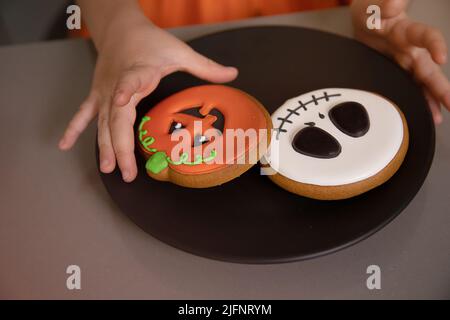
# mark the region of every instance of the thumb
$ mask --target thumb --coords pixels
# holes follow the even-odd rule
[[[238,73],[237,69],[233,67],[227,67],[217,63],[210,59],[192,50],[192,56],[191,54],[185,63],[184,69],[188,72],[197,77],[210,82],[218,83],[229,82],[233,80],[237,77]]]

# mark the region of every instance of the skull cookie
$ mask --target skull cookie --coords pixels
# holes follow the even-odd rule
[[[303,196],[321,200],[336,200],[350,198],[366,192],[382,184],[392,177],[402,164],[408,148],[409,138],[407,124],[403,114],[391,101],[377,94],[353,89],[321,89],[289,100],[272,115],[274,130],[270,149],[264,160],[273,171],[269,178],[284,189]]]
[[[206,85],[190,88],[175,94],[165,99],[150,110],[141,121],[138,130],[138,144],[147,161],[146,170],[149,176],[155,179],[163,181],[169,181],[182,186],[194,188],[205,188],[222,184],[239,176],[255,164],[267,150],[272,124],[270,116],[265,109],[256,99],[241,91],[230,87],[218,85]]]

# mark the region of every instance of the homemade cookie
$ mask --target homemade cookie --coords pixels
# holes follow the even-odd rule
[[[163,181],[169,181],[178,185],[193,188],[205,188],[219,185],[238,177],[253,166],[266,153],[272,127],[272,122],[270,116],[262,105],[256,99],[241,91],[230,87],[219,85],[206,85],[187,89],[171,96],[161,102],[150,110],[141,121],[138,132],[138,143],[140,148],[147,160],[146,169],[149,176],[155,179]]]
[[[366,192],[384,183],[394,175],[401,165],[407,152],[409,140],[408,129],[405,117],[396,105],[382,96],[368,92],[350,89],[321,89],[289,100],[272,115],[274,131],[269,152],[265,160],[274,173],[268,177],[281,187],[289,191],[303,196],[321,200],[336,200],[350,198]]]

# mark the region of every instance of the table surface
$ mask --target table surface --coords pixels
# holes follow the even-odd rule
[[[95,62],[95,54],[89,42],[82,40],[64,40],[52,42],[0,47],[0,142],[2,146],[0,167],[0,298],[127,299],[255,299],[350,298],[369,299],[392,298],[450,298],[450,220],[448,191],[450,187],[450,118],[437,129],[437,143],[435,160],[429,176],[418,195],[404,212],[383,230],[357,245],[334,254],[308,261],[277,265],[245,265],[220,262],[199,257],[174,249],[144,233],[121,213],[107,193],[97,172],[94,153],[95,125],[91,125],[72,152],[60,153],[56,146],[65,125],[88,91]],[[348,8],[248,20],[224,24],[174,29],[172,33],[185,40],[213,31],[247,25],[289,25],[306,26],[351,36],[351,26]],[[450,22],[447,17],[450,7],[448,0],[420,1],[413,2],[410,12],[413,17],[441,28],[450,44]],[[368,290],[366,286],[367,268],[370,264],[381,267],[382,290]],[[81,290],[66,289],[66,267],[77,264],[81,269]],[[450,75],[448,65],[445,72]]]

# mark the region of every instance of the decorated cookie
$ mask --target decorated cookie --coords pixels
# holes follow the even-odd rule
[[[288,191],[307,197],[324,200],[335,200],[353,197],[368,191],[382,184],[392,177],[401,165],[407,152],[409,139],[407,124],[402,112],[392,102],[377,94],[353,89],[322,89],[289,100],[272,115],[274,130],[270,150],[265,159],[274,174],[268,176],[277,184]]]
[[[267,150],[267,146],[270,141],[270,134],[272,123],[270,116],[265,109],[256,99],[241,91],[230,87],[218,85],[207,85],[190,88],[170,96],[151,109],[140,122],[137,135],[140,148],[147,160],[146,169],[149,176],[157,180],[170,181],[178,185],[195,188],[203,188],[219,185],[238,177],[256,163]]]

